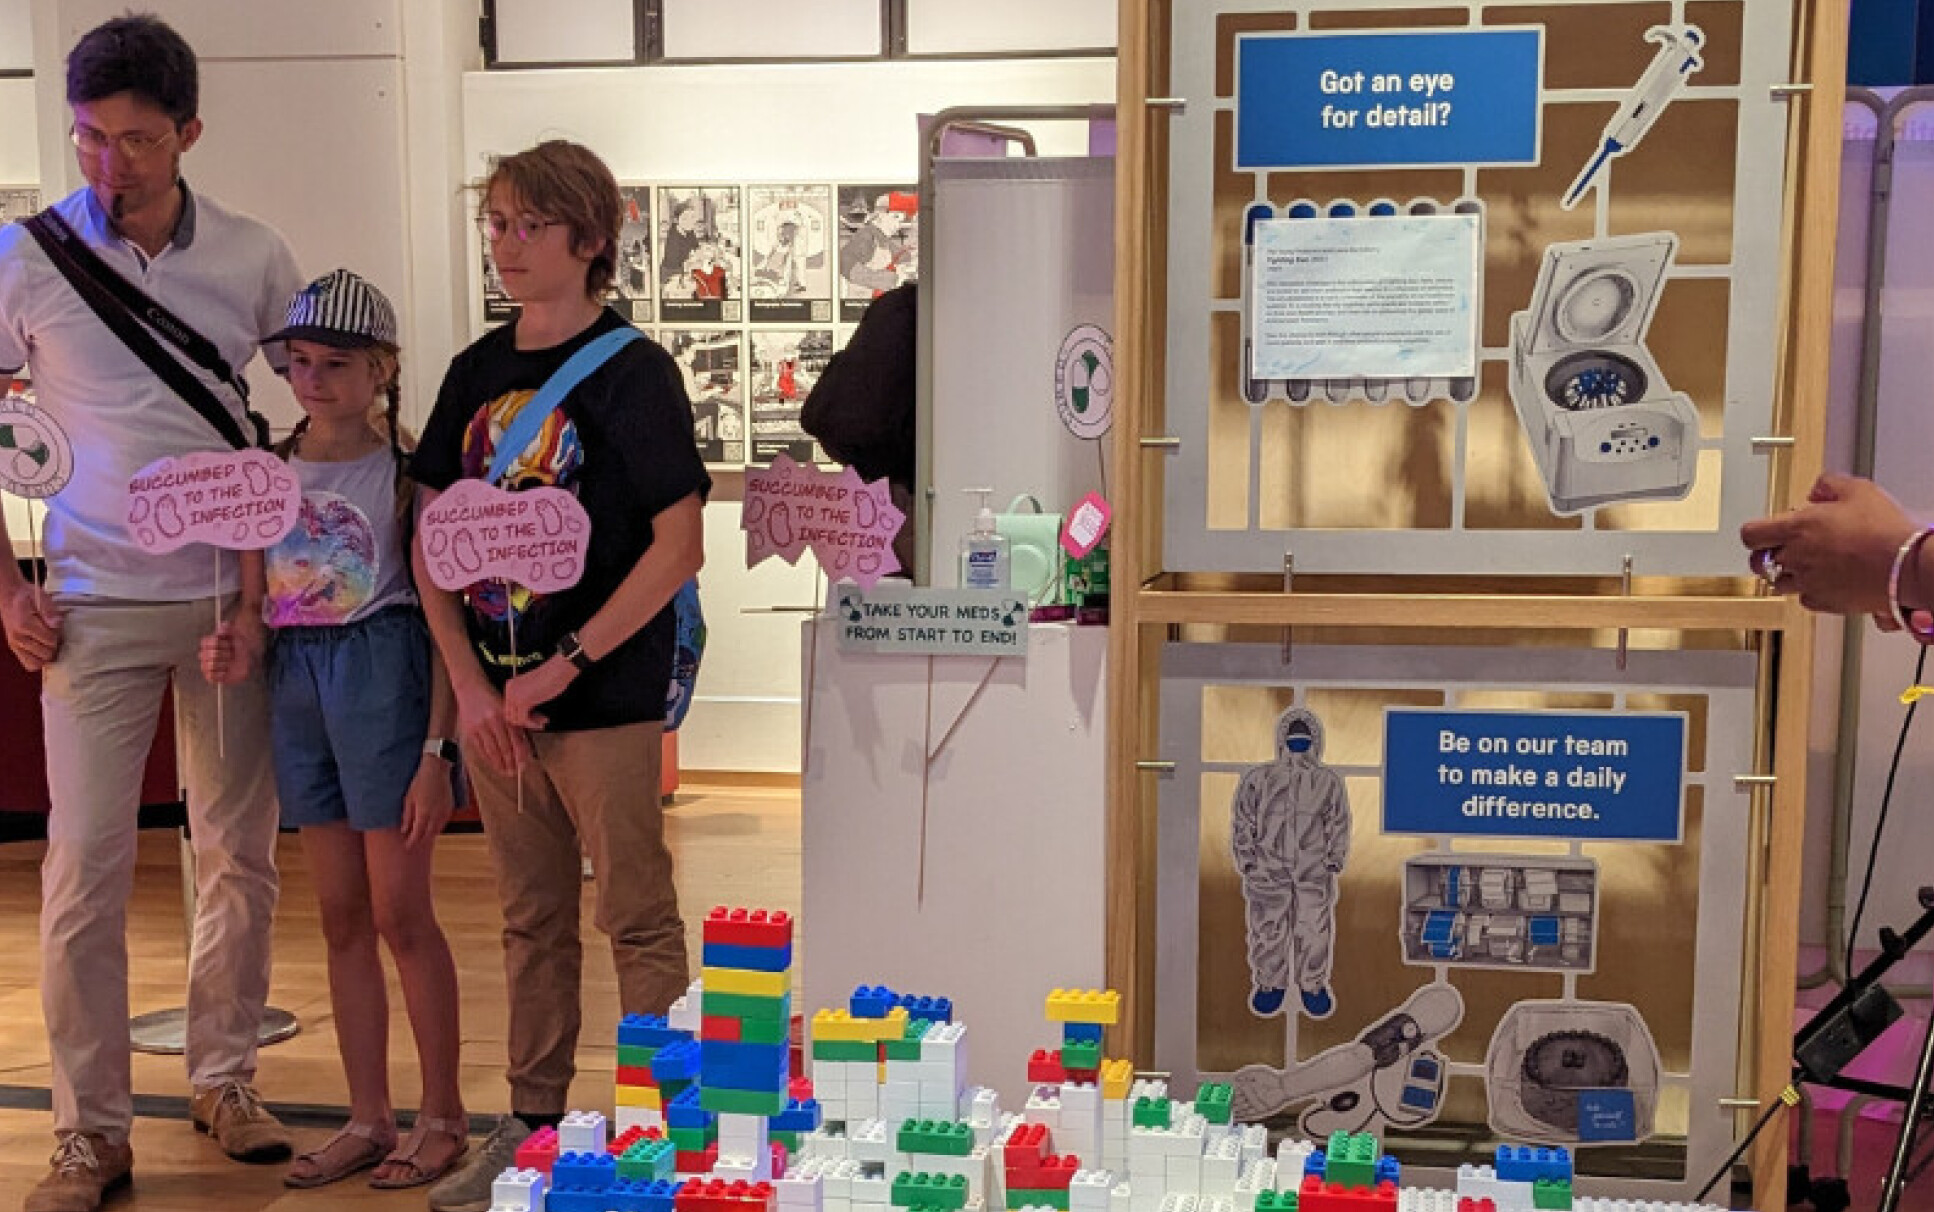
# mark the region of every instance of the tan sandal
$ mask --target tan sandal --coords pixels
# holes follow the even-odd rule
[[[295,1189],[311,1189],[329,1185],[379,1165],[396,1146],[393,1128],[387,1131],[381,1126],[351,1122],[328,1139],[324,1144],[297,1157],[284,1177],[285,1186]],[[337,1150],[345,1141],[355,1146],[346,1152]],[[298,1173],[297,1168],[306,1165],[311,1169],[306,1173]],[[331,1165],[329,1159],[334,1153],[341,1153]]]
[[[395,1165],[403,1168],[401,1175],[389,1177],[371,1177],[368,1186],[381,1190],[409,1189],[433,1183],[444,1176],[467,1154],[469,1129],[467,1120],[418,1116],[405,1140],[380,1162],[381,1167]],[[430,1135],[442,1135],[458,1141],[458,1146],[450,1156],[434,1168],[425,1167],[416,1158]]]

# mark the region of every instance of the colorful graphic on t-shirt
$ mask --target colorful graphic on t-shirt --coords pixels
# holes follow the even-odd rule
[[[536,438],[513,460],[498,485],[513,490],[535,487],[570,488],[583,462],[583,448],[576,428],[560,408],[550,412]],[[487,474],[496,453],[496,445],[519,412],[537,392],[521,389],[508,392],[478,410],[464,434],[461,466],[466,477],[481,478]],[[492,630],[507,623],[507,605],[518,618],[528,615],[542,596],[512,584],[507,602],[505,584],[488,580],[472,587],[467,596],[472,611]],[[519,668],[544,654],[527,653],[516,642],[515,633],[507,628],[503,637],[492,636],[485,657]],[[514,650],[519,654],[514,662],[507,655]]]
[[[342,625],[370,602],[381,573],[376,533],[365,512],[343,496],[325,491],[304,494],[299,518],[293,529],[268,553],[266,564],[268,623],[273,627]]]

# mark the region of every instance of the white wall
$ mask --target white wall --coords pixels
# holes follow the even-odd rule
[[[32,78],[10,77],[0,79],[0,185],[36,185],[40,179],[37,141],[35,82]]]
[[[603,155],[621,180],[752,182],[854,180],[913,183],[918,175],[916,115],[962,105],[1082,104],[1113,101],[1114,60],[1077,57],[1063,60],[793,64],[478,72],[464,78],[464,165],[480,175],[487,154],[514,151],[553,136],[581,141]],[[771,609],[812,605],[816,575],[807,556],[796,569],[771,561],[754,571],[745,570],[736,476],[723,478],[706,513],[707,567],[701,578],[710,633],[696,701],[681,736],[681,763],[692,770],[798,771],[800,616]],[[1036,128],[1042,155],[1085,154],[1086,128],[1066,123]],[[482,331],[479,286],[472,280],[460,305],[477,333]],[[468,255],[463,269],[475,277],[479,258]]]

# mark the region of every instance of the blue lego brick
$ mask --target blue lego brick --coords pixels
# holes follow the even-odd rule
[[[543,1196],[545,1212],[610,1212],[612,1205],[608,1203],[608,1193],[604,1191],[561,1190],[551,1189]]]
[[[1387,1155],[1378,1158],[1372,1189],[1386,1182],[1396,1186],[1401,1186],[1401,1167],[1397,1159]]]
[[[670,1027],[663,1016],[641,1015],[625,1015],[618,1026],[617,1044],[661,1048],[673,1043],[692,1038],[692,1033]]]
[[[819,1103],[812,1099],[805,1100],[789,1099],[785,1113],[771,1119],[769,1126],[772,1131],[805,1133],[813,1131],[820,1127],[823,1121],[823,1112]]]
[[[661,1048],[653,1058],[651,1066],[654,1079],[662,1084],[668,1081],[689,1081],[699,1077],[701,1062],[701,1045],[696,1041],[686,1039],[669,1044]]]
[[[1078,1023],[1064,1023],[1063,1028],[1063,1043],[1099,1044],[1103,1041],[1104,1027],[1100,1024]]]
[[[554,1163],[551,1178],[550,1190],[554,1192],[592,1191],[601,1192],[617,1181],[617,1159],[605,1152],[593,1153],[570,1152],[561,1154]]]
[[[898,1004],[907,1010],[910,1019],[937,1022],[952,1022],[953,1005],[950,998],[913,995],[900,996]]]
[[[862,986],[855,989],[849,1000],[849,1013],[853,1018],[882,1019],[899,1003],[899,996],[886,986]]]
[[[781,948],[763,948],[713,943],[707,942],[702,947],[702,965],[711,968],[727,968],[761,972],[786,972],[792,967],[792,948],[790,943]]]
[[[663,1113],[668,1127],[687,1129],[703,1129],[709,1127],[716,1118],[714,1113],[704,1110],[701,1105],[701,1094],[699,1086],[690,1086],[683,1090],[665,1104]]]
[[[673,1212],[675,1197],[683,1185],[682,1179],[633,1182],[630,1191],[623,1193],[620,1198],[626,1202],[613,1203],[611,1212]]]
[[[1573,1176],[1572,1158],[1568,1150],[1560,1148],[1503,1145],[1497,1149],[1495,1164],[1496,1176],[1502,1181],[1532,1183],[1540,1179],[1569,1183]]]
[[[1316,1150],[1306,1157],[1304,1173],[1305,1177],[1313,1176],[1322,1179],[1327,1179],[1327,1158],[1324,1150]]]
[[[724,1041],[704,1041],[700,1044],[702,1085],[740,1089],[787,1089],[790,1079],[789,1047],[783,1044],[754,1044]],[[745,1085],[746,1080],[757,1084]]]
[[[1558,946],[1561,941],[1561,928],[1559,919],[1554,916],[1533,916],[1529,921],[1529,938],[1532,945],[1536,946],[1551,947]]]

